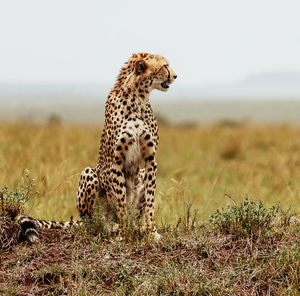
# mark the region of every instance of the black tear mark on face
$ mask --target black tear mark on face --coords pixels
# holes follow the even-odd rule
[[[164,66],[168,73],[168,80],[170,80],[170,72],[167,66],[165,64]]]

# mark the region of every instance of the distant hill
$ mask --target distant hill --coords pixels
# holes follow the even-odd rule
[[[248,77],[241,82],[241,85],[244,85],[256,87],[271,87],[271,88],[280,86],[283,87],[295,87],[300,88],[300,73],[298,72],[273,72],[269,73],[266,73],[254,75]]]
[[[229,85],[216,85],[205,88],[200,89],[199,92],[202,96],[208,96],[227,97],[235,98],[239,97],[256,98],[287,98],[300,98],[300,72],[273,72],[271,73],[265,73],[254,75],[252,75],[237,83]]]

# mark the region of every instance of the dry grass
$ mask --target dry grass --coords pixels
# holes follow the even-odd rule
[[[248,196],[265,202],[268,207],[279,202],[285,207],[292,206],[294,211],[299,212],[300,208],[300,130],[289,126],[257,127],[218,125],[200,127],[180,128],[160,126],[160,144],[158,154],[158,179],[156,200],[158,216],[156,221],[175,223],[183,212],[185,203],[192,204],[193,209],[197,208],[200,216],[206,219],[217,209],[233,203],[230,199],[223,195],[228,194],[237,202]],[[26,209],[27,213],[40,218],[65,220],[72,216],[77,217],[75,202],[75,195],[80,172],[87,166],[94,166],[97,160],[101,127],[60,124],[46,125],[34,125],[27,122],[0,122],[0,185],[6,185],[10,188],[18,188],[27,182],[23,179],[27,170],[32,178],[35,178],[36,188],[40,193],[38,198],[32,199]]]
[[[0,122],[0,187],[9,186],[14,191],[5,190],[6,203],[0,209],[0,231],[5,234],[0,250],[0,295],[298,295],[300,287],[299,223],[291,223],[290,215],[285,214],[289,206],[295,214],[300,212],[300,129],[287,126],[263,127],[216,125],[201,127],[180,127],[161,126],[158,159],[159,169],[156,204],[157,208],[157,225],[163,238],[159,244],[152,244],[143,235],[138,239],[129,235],[126,242],[116,242],[108,236],[97,235],[95,224],[78,231],[64,232],[53,230],[42,231],[41,242],[33,246],[18,242],[16,233],[18,229],[10,213],[21,210],[18,203],[30,197],[24,211],[38,218],[66,220],[72,215],[76,216],[75,195],[79,174],[88,165],[93,166],[97,159],[100,127],[61,124],[55,121],[49,125],[45,124],[34,125],[27,122]],[[245,196],[264,201],[265,205],[247,200]],[[282,207],[269,208],[280,202]]]

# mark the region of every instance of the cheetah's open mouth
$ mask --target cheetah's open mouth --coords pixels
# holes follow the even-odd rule
[[[169,85],[170,81],[168,80],[165,82],[161,83],[161,87],[165,89],[168,89],[169,87]]]

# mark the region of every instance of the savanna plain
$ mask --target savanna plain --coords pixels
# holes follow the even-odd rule
[[[162,122],[159,126],[160,140],[157,157],[158,171],[156,198],[156,224],[162,236],[161,242],[153,243],[142,233],[129,233],[124,241],[118,242],[107,230],[107,225],[97,214],[81,228],[67,231],[53,230],[41,230],[40,242],[34,245],[18,240],[18,226],[14,220],[16,214],[23,213],[39,219],[66,221],[72,216],[74,220],[79,219],[76,208],[75,197],[80,172],[87,166],[93,167],[96,163],[102,126],[87,124],[68,124],[53,118],[45,123],[32,123],[28,121],[0,121],[0,184],[2,195],[0,202],[0,289],[1,295],[299,295],[300,283],[299,215],[300,209],[300,127],[285,124],[269,125],[253,125],[227,121],[206,125],[181,124],[176,126]]]

